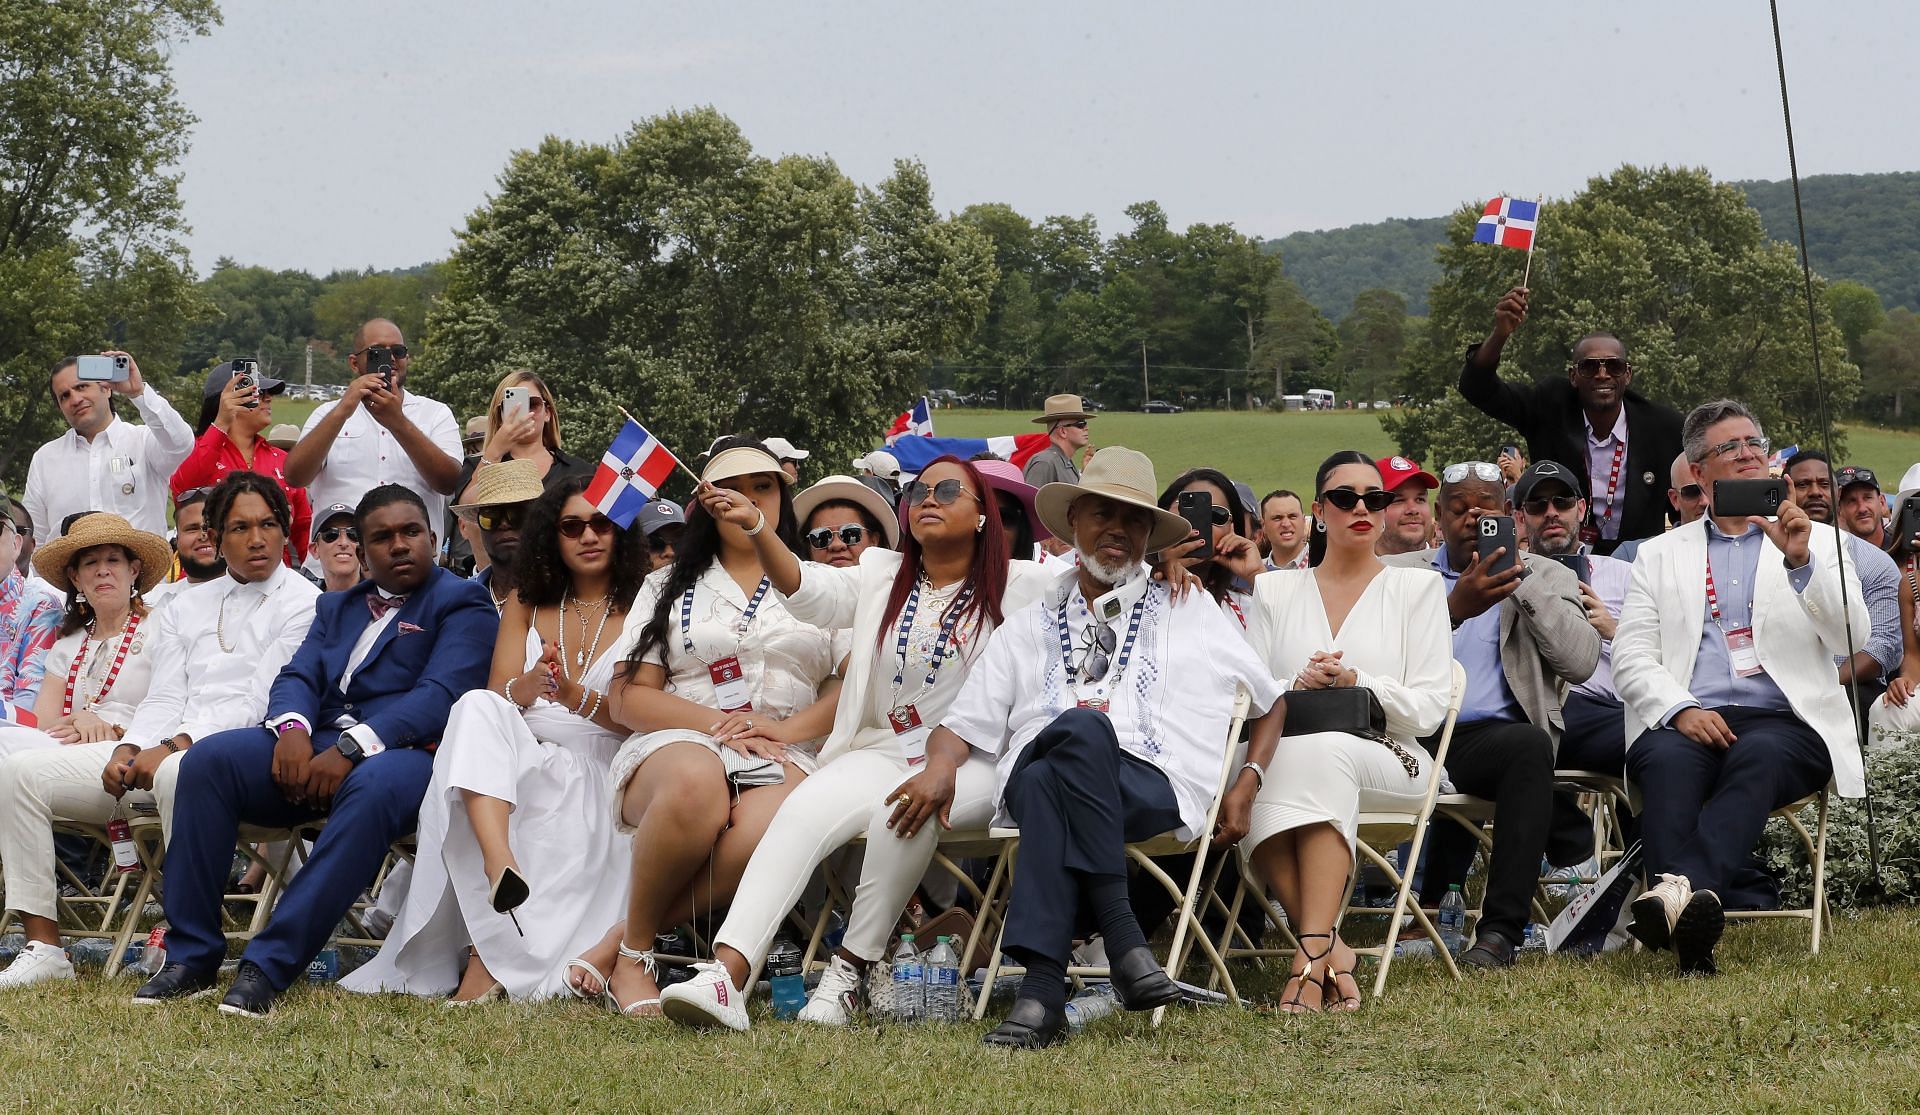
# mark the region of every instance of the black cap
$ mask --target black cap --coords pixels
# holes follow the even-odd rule
[[[1854,466],[1844,466],[1835,473],[1834,483],[1836,492],[1843,492],[1849,487],[1859,484],[1866,484],[1877,490],[1881,490],[1876,474],[1869,468]]]
[[[218,397],[235,374],[234,361],[228,360],[215,365],[208,373],[203,388],[203,399]],[[266,394],[276,394],[285,390],[286,381],[256,374],[257,384],[260,391]]]
[[[1516,505],[1525,502],[1530,498],[1535,487],[1544,482],[1556,481],[1565,485],[1574,496],[1583,496],[1583,489],[1580,480],[1572,471],[1560,463],[1550,460],[1539,460],[1528,466],[1514,484],[1513,499]]]

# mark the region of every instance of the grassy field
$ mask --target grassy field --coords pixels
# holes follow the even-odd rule
[[[11,1109],[335,1111],[944,1111],[948,1112],[1269,1110],[1444,1111],[1507,1109],[1658,1111],[1912,1110],[1920,1100],[1920,923],[1904,909],[1841,918],[1820,957],[1809,958],[1800,926],[1746,923],[1729,930],[1716,979],[1675,979],[1670,954],[1618,954],[1591,962],[1531,956],[1510,972],[1450,983],[1432,962],[1402,962],[1386,999],[1353,1016],[1285,1016],[1214,1009],[1175,1013],[1158,1033],[1135,1015],[1103,1020],[1060,1049],[1017,1056],[980,1047],[981,1026],[825,1030],[763,1020],[747,1035],[702,1035],[569,1002],[446,1011],[427,1001],[358,998],[330,988],[296,989],[264,1024],[218,1016],[210,1000],[169,1008],[132,1008],[132,978],[32,989],[0,998],[0,1070]]]

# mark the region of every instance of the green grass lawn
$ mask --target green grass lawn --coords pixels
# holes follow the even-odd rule
[[[433,1002],[352,996],[330,988],[296,989],[264,1024],[222,1017],[209,999],[172,1008],[132,1008],[133,977],[34,989],[0,998],[0,1075],[12,1110],[487,1111],[1316,1111],[1611,1110],[1616,1111],[1911,1110],[1920,1102],[1920,924],[1911,909],[1841,917],[1820,957],[1808,957],[1804,925],[1742,923],[1728,930],[1718,978],[1676,980],[1669,954],[1617,954],[1593,962],[1528,956],[1513,971],[1451,983],[1432,962],[1402,962],[1386,999],[1350,1016],[1289,1017],[1219,1008],[1174,1013],[1157,1033],[1142,1016],[1110,1017],[1059,1049],[1017,1056],[978,1045],[985,1025],[824,1029],[765,1021],[759,999],[750,1034],[696,1034],[661,1023],[626,1020],[574,1001],[446,1011]],[[1256,977],[1256,999],[1270,1004],[1276,987]]]

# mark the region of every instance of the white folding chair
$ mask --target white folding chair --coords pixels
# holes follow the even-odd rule
[[[1798,835],[1809,858],[1812,871],[1812,887],[1809,905],[1805,907],[1772,910],[1726,911],[1725,918],[1730,919],[1802,918],[1811,922],[1810,952],[1817,955],[1820,950],[1823,932],[1832,920],[1828,907],[1825,878],[1825,864],[1829,814],[1829,786],[1773,811],[1771,816],[1785,820]],[[1816,811],[1816,828],[1810,833],[1800,816],[1809,807]]]
[[[1216,976],[1224,986],[1228,1002],[1238,1007],[1240,1002],[1224,959],[1199,923],[1199,897],[1220,800],[1236,767],[1239,737],[1251,704],[1248,694],[1241,690],[1236,697],[1225,742],[1221,769],[1205,819],[1192,841],[1181,840],[1170,833],[1125,846],[1128,857],[1177,900],[1176,921],[1165,967],[1175,977],[1183,969],[1189,937],[1204,950]],[[986,893],[983,912],[994,904],[1003,906],[1017,858],[1019,832],[1017,828],[994,828],[989,831],[990,838],[1004,842],[1004,849]],[[974,1009],[975,1020],[983,1018],[995,981],[1001,973],[1016,974],[1025,969],[1002,963],[1005,925],[1004,910],[1000,910],[995,944]],[[1191,853],[1195,857],[1184,888],[1155,863],[1153,858]],[[1107,966],[1069,965],[1067,974],[1074,979],[1112,979]],[[1164,1006],[1152,1013],[1152,1025],[1158,1027],[1164,1016]]]
[[[1594,829],[1594,859],[1603,873],[1609,864],[1625,854],[1627,843],[1622,816],[1631,809],[1624,777],[1577,769],[1556,769],[1553,776],[1556,790],[1571,791],[1587,798]],[[1598,880],[1584,878],[1571,881],[1589,885]]]

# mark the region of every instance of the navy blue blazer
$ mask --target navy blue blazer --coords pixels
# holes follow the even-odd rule
[[[466,692],[487,686],[499,618],[485,588],[437,566],[423,585],[412,593],[376,640],[344,693],[339,685],[354,646],[373,618],[365,598],[375,590],[372,580],[318,597],[314,621],[304,641],[276,678],[270,690],[267,723],[296,712],[311,722],[316,738],[329,731],[343,715],[368,726],[388,748],[421,747],[439,741],[453,703]]]

